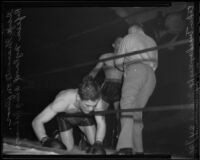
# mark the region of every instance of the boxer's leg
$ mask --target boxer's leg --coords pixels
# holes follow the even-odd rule
[[[120,103],[121,102],[117,101],[113,103],[114,107],[115,110],[119,110],[120,108]],[[117,113],[116,115],[117,123],[120,118],[120,113]]]
[[[116,114],[116,129],[115,127],[116,131],[116,140],[118,140],[121,129],[121,124],[120,117],[121,113],[119,112],[117,113]],[[117,110],[121,109],[120,108],[120,103],[118,100],[117,102],[114,102],[113,106],[114,104],[114,109]]]
[[[96,129],[94,117],[84,117],[79,125],[79,127],[85,135],[87,139],[91,146],[92,145],[93,145],[95,141],[96,131]]]
[[[123,109],[137,108],[137,97],[145,81],[146,77],[146,71],[143,65],[137,64],[138,65],[133,65],[129,67],[126,71],[123,84],[122,91],[122,95],[120,103],[120,107]],[[133,113],[122,113],[121,116],[121,130],[117,146],[117,150],[121,149],[122,148],[132,148],[134,152],[133,133],[133,127],[134,123],[133,118]]]
[[[67,117],[66,113],[59,113],[57,116],[58,127],[60,132],[60,136],[61,140],[67,148],[68,151],[72,150],[74,146],[74,140],[73,133],[73,129],[72,129],[74,125],[78,124],[80,122],[80,118],[76,117]]]
[[[140,108],[144,108],[153,92],[156,84],[156,80],[155,75],[153,71],[150,67],[146,66],[145,66],[147,73],[146,72],[147,77],[143,87],[141,89],[137,97],[137,107]],[[143,127],[142,112],[134,112],[133,115],[134,122],[133,129],[133,139],[135,150],[135,152],[143,152],[143,142],[142,133]]]
[[[69,130],[60,132],[60,136],[62,141],[67,148],[68,151],[71,151],[74,147],[74,142],[73,133],[73,129],[71,129]]]
[[[93,126],[79,126],[79,127],[86,137],[88,141],[90,144],[91,145],[93,145],[95,141],[96,129],[95,125],[91,125]]]

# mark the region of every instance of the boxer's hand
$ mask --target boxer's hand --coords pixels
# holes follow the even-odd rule
[[[47,137],[43,137],[45,138],[41,138],[43,139],[40,141],[42,145],[42,146],[47,147],[58,149],[66,149],[65,145],[59,141],[55,139]]]
[[[93,145],[87,152],[88,153],[90,153],[98,155],[106,155],[106,151],[104,150],[102,142],[98,141],[96,141]]]

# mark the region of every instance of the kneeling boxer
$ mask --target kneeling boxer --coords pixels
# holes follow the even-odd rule
[[[106,130],[105,117],[100,115],[96,115],[93,117],[89,115],[90,112],[95,111],[102,111],[103,109],[100,88],[93,78],[89,77],[83,78],[83,80],[78,89],[70,89],[62,91],[56,96],[55,100],[46,107],[32,122],[33,129],[37,137],[41,142],[43,146],[49,147],[53,147],[61,149],[67,149],[68,151],[72,150],[74,146],[73,129],[74,126],[78,126],[86,136],[89,143],[90,143],[91,147],[87,152],[94,154],[106,154],[106,153],[103,147],[103,142],[105,135]],[[48,137],[45,130],[44,124],[51,120],[54,116],[57,116],[58,125],[60,133],[60,137],[61,141],[54,139]],[[71,113],[82,113],[83,116],[79,117],[76,116],[72,117],[68,115]]]

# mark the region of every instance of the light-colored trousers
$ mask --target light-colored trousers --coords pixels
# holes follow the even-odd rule
[[[149,99],[153,92],[156,84],[156,79],[155,74],[152,68],[145,64],[139,63],[135,64],[131,64],[125,68],[124,79],[122,90],[122,95],[120,103],[120,105],[122,109],[138,108],[144,108]],[[122,148],[132,148],[134,153],[135,152],[143,152],[142,131],[143,127],[142,116],[142,112],[125,112],[121,114],[121,130],[118,141],[116,149],[118,150]]]

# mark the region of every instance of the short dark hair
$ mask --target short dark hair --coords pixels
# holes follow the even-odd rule
[[[100,87],[96,81],[90,76],[86,76],[88,77],[84,77],[83,80],[79,86],[78,91],[79,97],[80,95],[81,100],[91,100],[93,101],[99,99],[101,96],[101,91]]]

